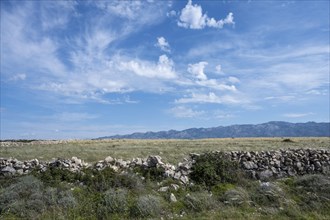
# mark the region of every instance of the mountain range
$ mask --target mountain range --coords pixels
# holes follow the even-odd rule
[[[317,123],[317,122],[296,123],[292,123],[279,121],[272,121],[267,123],[257,124],[247,124],[226,126],[222,126],[207,128],[192,128],[180,131],[174,130],[153,132],[149,131],[144,133],[140,132],[124,135],[119,135],[100,137],[96,139],[198,139],[207,138],[250,137],[330,137],[330,123],[328,122]]]

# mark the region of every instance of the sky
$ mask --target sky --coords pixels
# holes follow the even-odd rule
[[[329,1],[268,1],[264,0],[218,1],[158,1],[154,0],[134,1],[11,1],[1,0],[1,139],[82,139],[137,132],[223,126],[235,124],[256,124],[271,121],[305,122],[309,121],[329,122],[329,33]]]

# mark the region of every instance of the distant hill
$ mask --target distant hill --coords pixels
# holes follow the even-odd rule
[[[243,137],[330,137],[330,123],[318,123],[314,122],[300,123],[293,123],[278,121],[274,121],[266,123],[253,125],[253,124],[234,125],[228,126],[221,126],[209,128],[192,128],[180,131],[173,130],[165,131],[154,132],[136,133],[124,135],[118,135],[101,137],[96,139],[167,139],[191,139],[214,138]]]

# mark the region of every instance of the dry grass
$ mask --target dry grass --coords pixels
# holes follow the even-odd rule
[[[283,142],[283,138],[235,138],[188,140],[129,140],[125,139],[121,140],[82,140],[60,141],[38,141],[30,143],[1,143],[0,152],[0,157],[13,157],[22,160],[26,160],[36,158],[40,160],[49,160],[53,158],[69,158],[76,156],[88,162],[95,162],[103,159],[109,155],[116,158],[131,159],[135,157],[145,157],[149,155],[160,155],[165,161],[173,163],[180,161],[190,153],[194,152],[198,153],[210,150],[229,151],[235,150],[254,151],[263,151],[279,149],[298,148],[307,148],[330,149],[330,137],[322,138],[289,138],[294,142]]]

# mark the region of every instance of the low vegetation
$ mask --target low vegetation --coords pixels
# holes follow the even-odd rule
[[[154,168],[135,170],[124,170],[116,173],[110,166],[99,171],[89,168],[76,173],[56,167],[51,168],[44,172],[33,172],[29,175],[12,177],[0,177],[0,219],[266,219],[330,219],[330,175],[307,175],[262,182],[250,179],[243,174],[237,164],[231,161],[222,153],[212,154],[207,152],[198,158],[192,168],[193,172],[190,174],[191,184],[185,185],[180,184],[177,180],[160,176],[160,171]],[[165,187],[167,190],[159,190]]]
[[[160,155],[166,161],[173,164],[183,160],[190,152],[200,153],[206,151],[255,151],[284,149],[311,148],[318,148],[329,149],[330,137],[322,137],[324,138],[233,138],[211,139],[183,140],[167,140],[163,139],[157,140],[127,140],[123,139],[105,140],[79,140],[57,141],[43,141],[5,142],[0,142],[0,153],[1,157],[13,157],[22,161],[36,158],[41,161],[49,161],[53,158],[70,158],[75,156],[87,162],[96,162],[103,159],[109,155],[115,158],[121,158],[126,160],[138,157],[144,158],[150,155]],[[288,139],[291,141],[286,141]]]

